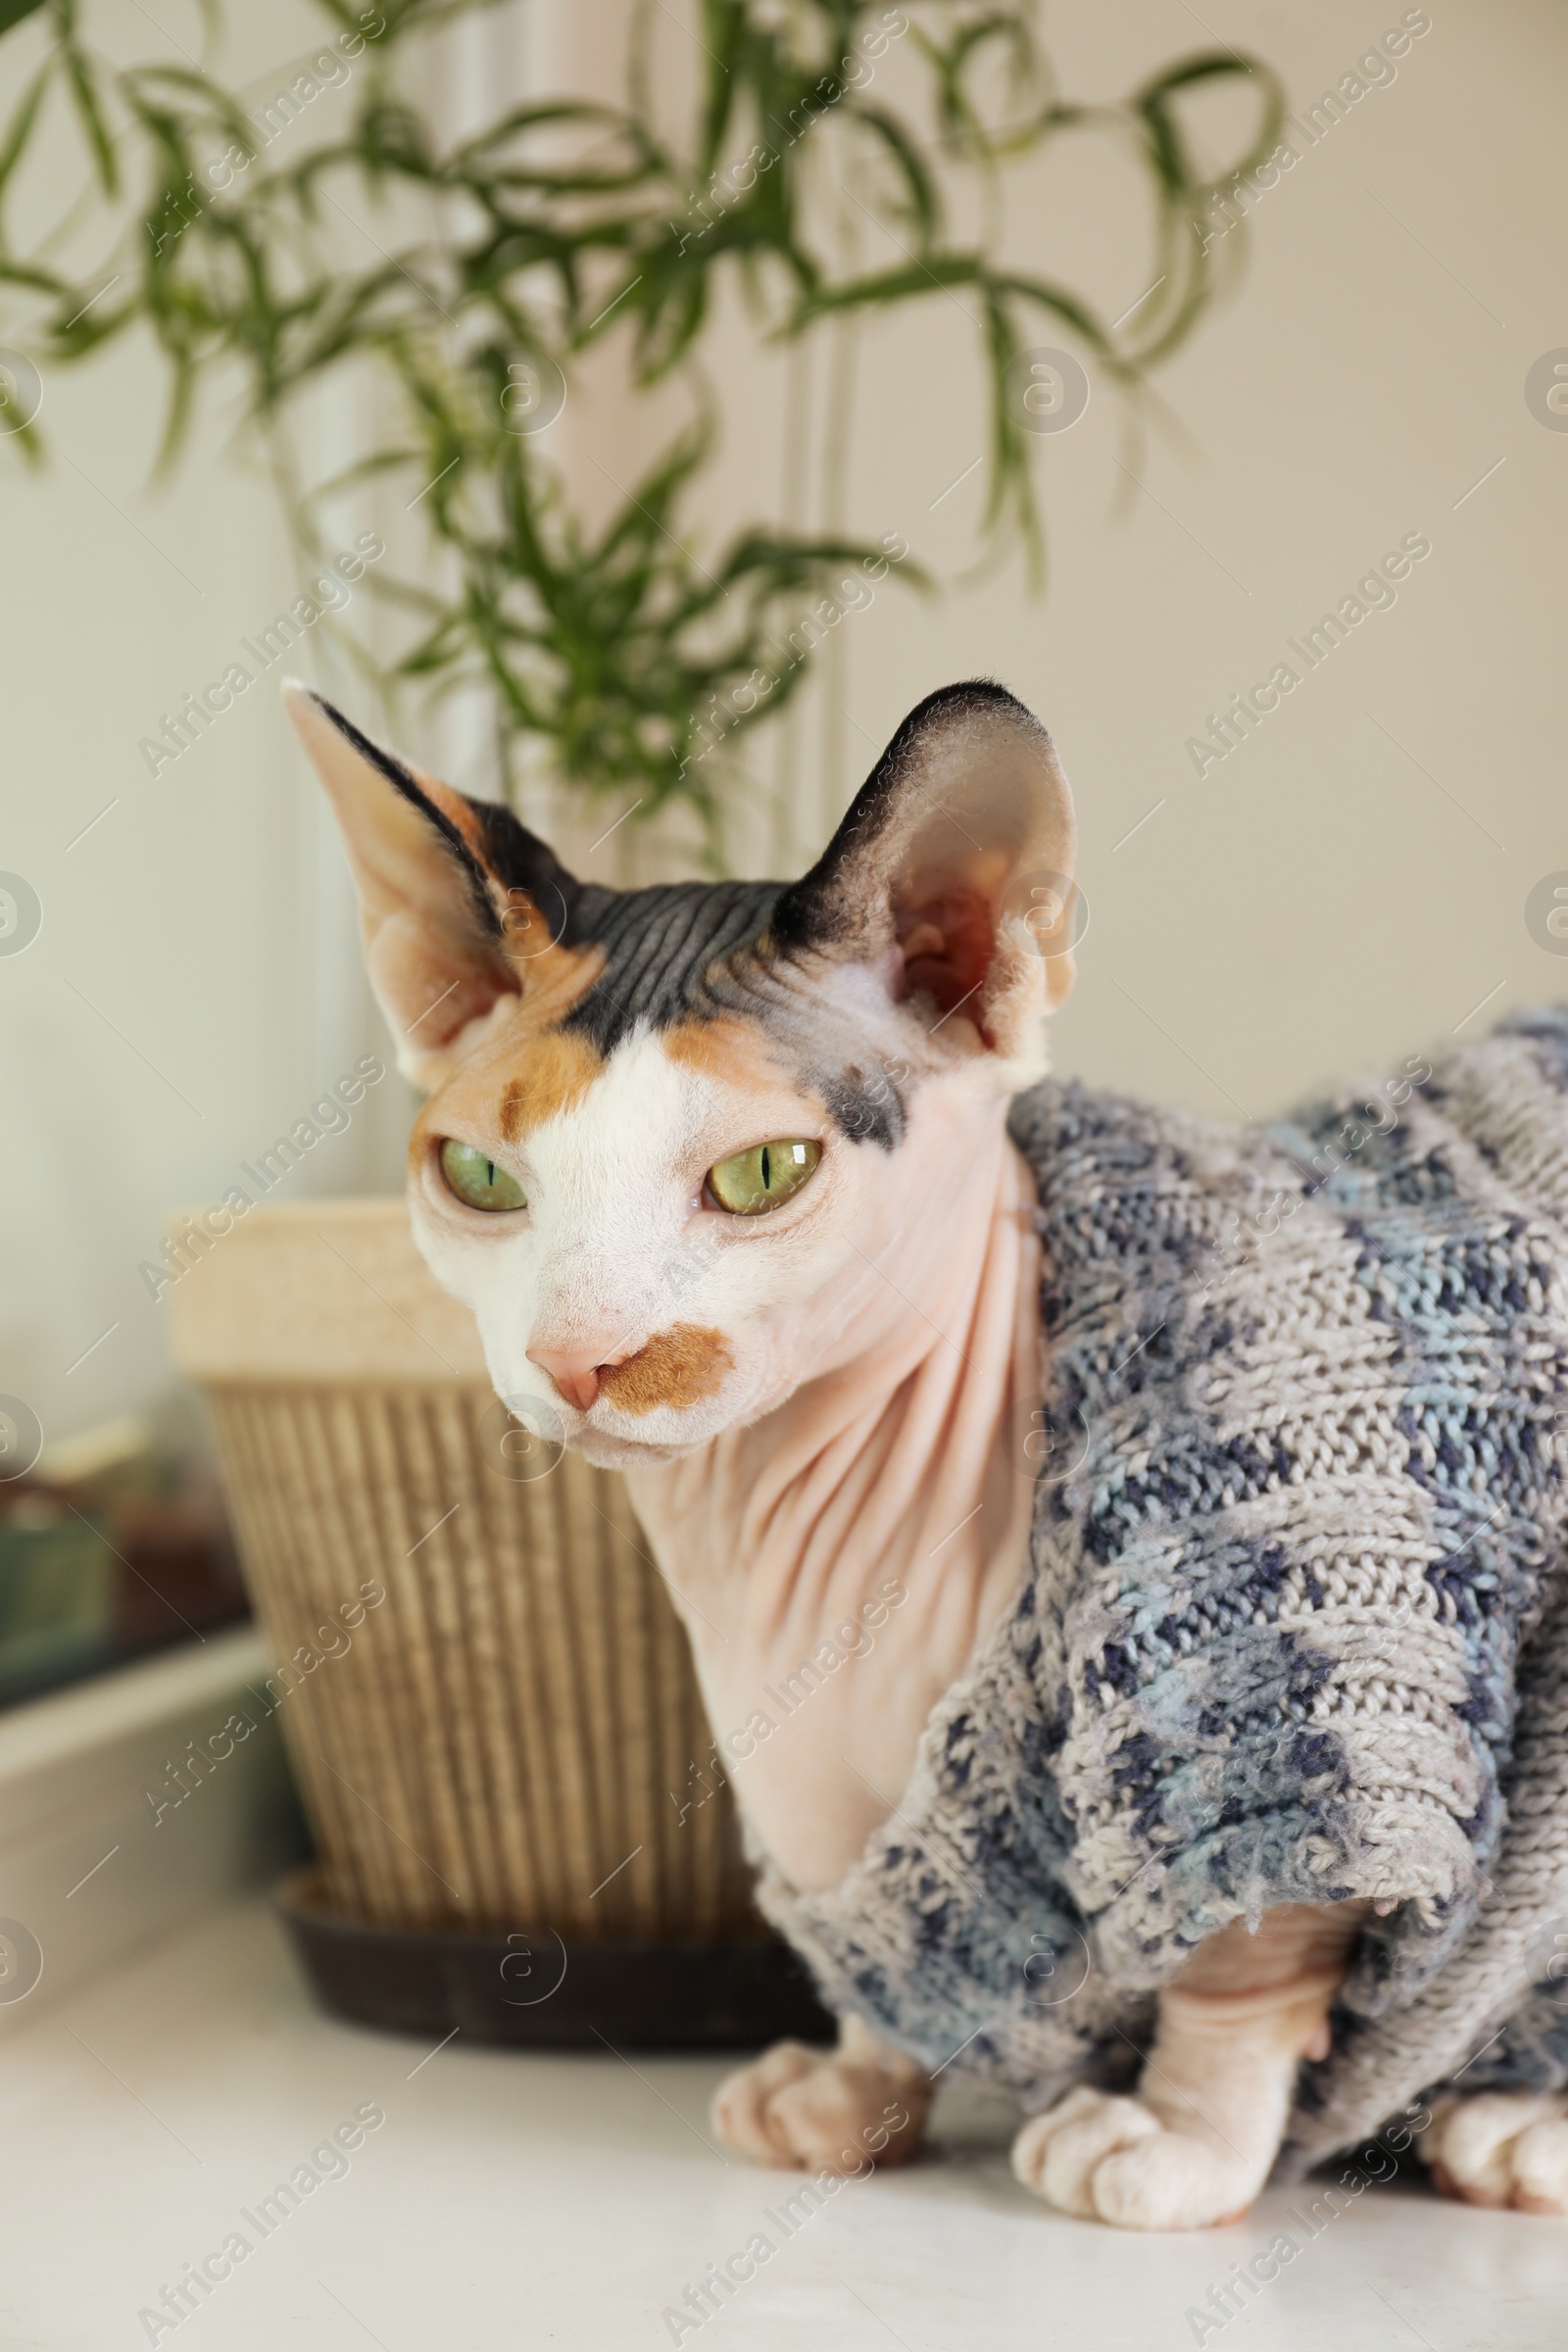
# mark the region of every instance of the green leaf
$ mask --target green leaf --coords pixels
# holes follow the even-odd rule
[[[118,166],[89,62],[74,44],[65,48],[64,59],[67,74],[83,127],[97,164],[99,181],[106,194],[118,194],[120,181]]]
[[[1285,113],[1284,90],[1277,76],[1262,62],[1235,52],[1205,52],[1187,60],[1149,81],[1135,95],[1133,104],[1147,125],[1151,161],[1169,194],[1176,196],[1224,180],[1264,161],[1279,139]],[[1244,158],[1209,184],[1191,166],[1176,115],[1168,101],[1179,91],[1215,79],[1255,80],[1262,100],[1260,127]]]
[[[936,234],[941,220],[941,201],[937,183],[908,128],[885,109],[861,105],[856,108],[856,120],[865,124],[882,141],[903,177],[906,200],[906,210],[923,244]]]
[[[43,0],[0,0],[0,35],[35,12],[43,4]]]
[[[40,104],[52,76],[52,65],[47,62],[32,80],[14,113],[0,147],[0,191],[4,188],[30,136]]]

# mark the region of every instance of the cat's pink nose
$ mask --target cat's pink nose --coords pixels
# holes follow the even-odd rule
[[[620,1358],[606,1359],[602,1352],[590,1349],[574,1351],[537,1348],[527,1350],[528,1358],[547,1373],[561,1395],[578,1410],[586,1412],[593,1406],[599,1393],[602,1373]]]

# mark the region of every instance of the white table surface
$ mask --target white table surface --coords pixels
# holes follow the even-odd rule
[[[0,2059],[0,2352],[116,2352],[153,2340],[138,2312],[223,2238],[361,2103],[377,2102],[386,2123],[264,2239],[179,2327],[155,2335],[186,2352],[290,2347],[476,2352],[547,2345],[626,2351],[675,2340],[662,2315],[708,2267],[741,2248],[795,2181],[723,2159],[709,2139],[705,2109],[720,2061],[503,2054],[456,2040],[428,2059],[420,2045],[332,2024],[313,2008],[264,1902],[229,1904],[8,2034]],[[1190,2237],[1131,2237],[1049,2215],[1009,2180],[1006,2112],[958,2085],[943,2090],[934,2154],[912,2170],[853,2183],[801,2227],[730,2304],[679,2341],[783,2352],[945,2352],[983,2344],[989,2352],[1153,2352],[1198,2341],[1186,2312],[1282,2227],[1291,2198],[1271,2193],[1246,2224]],[[1230,2351],[1419,2346],[1438,2352],[1568,2346],[1568,2223],[1456,2209],[1408,2186],[1369,2190],[1229,2324],[1201,2337]]]

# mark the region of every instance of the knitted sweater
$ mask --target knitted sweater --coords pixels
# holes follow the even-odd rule
[[[836,1888],[803,1895],[763,1865],[762,1907],[811,1963],[827,1996],[934,2070],[956,2060],[1046,2105],[1076,2076],[1126,2080],[1150,2032],[1153,1995],[1205,1934],[1281,1902],[1374,1897],[1396,1906],[1366,1929],[1336,2011],[1334,2056],[1303,2072],[1290,2153],[1300,2164],[1351,2143],[1472,2060],[1465,2086],[1567,2082],[1568,1814],[1568,1009],[1513,1020],[1492,1037],[1266,1129],[1228,1128],[1053,1082],[1017,1100],[1012,1131],[1039,1183],[1046,1373],[1032,1558],[1015,1605],[929,1720],[908,1790]]]

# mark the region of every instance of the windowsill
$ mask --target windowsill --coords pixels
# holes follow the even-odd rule
[[[297,1815],[275,1728],[265,1723],[180,1805],[153,1810],[189,1740],[204,1740],[224,1722],[249,1681],[265,1676],[271,1662],[260,1631],[242,1626],[19,1706],[0,1716],[0,1876],[6,1919],[22,1923],[42,1950],[42,1973],[33,1988],[10,1997],[0,1981],[0,2033],[103,1970],[119,1968],[129,1951],[222,1897],[275,1874],[298,1847]]]
[[[204,1700],[215,1701],[268,1667],[265,1641],[255,1626],[243,1625],[119,1667],[22,1703],[0,1714],[0,1787],[10,1804],[10,1782],[37,1768],[58,1764]]]

